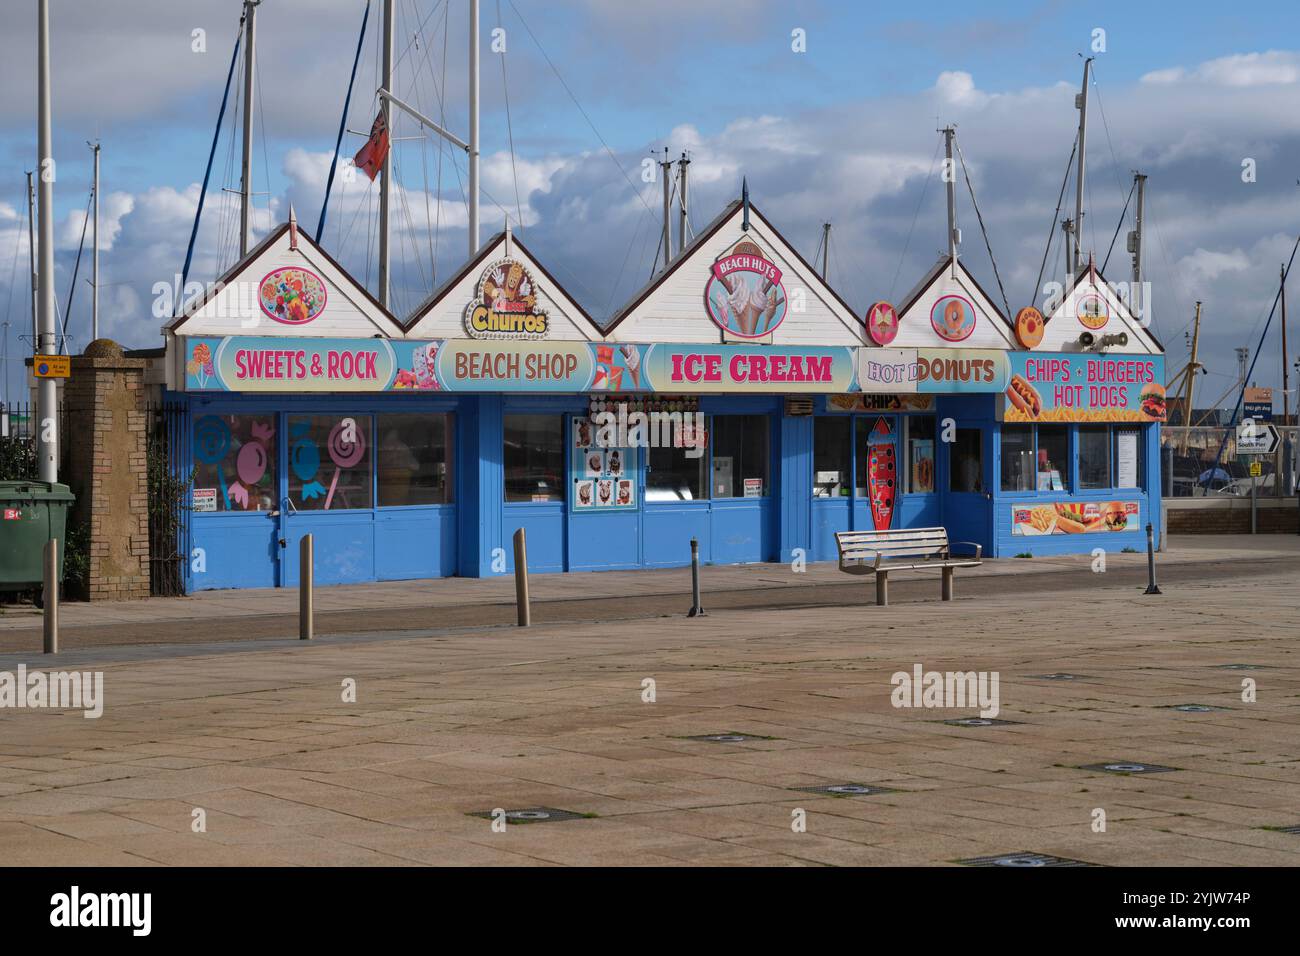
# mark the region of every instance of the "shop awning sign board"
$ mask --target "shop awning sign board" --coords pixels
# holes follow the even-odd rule
[[[857,359],[858,387],[865,392],[896,393],[995,393],[1006,389],[1010,375],[1007,353],[996,349],[880,348],[860,348]]]
[[[1247,418],[1238,424],[1236,440],[1238,454],[1265,456],[1275,454],[1280,444],[1280,434],[1272,423]]]

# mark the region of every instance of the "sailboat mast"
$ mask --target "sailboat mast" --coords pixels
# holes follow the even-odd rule
[[[97,141],[93,146],[93,217],[92,258],[92,304],[91,319],[92,323],[91,336],[92,341],[99,338],[99,244],[98,240],[100,201],[100,145]]]
[[[1081,92],[1076,99],[1076,106],[1080,112],[1078,136],[1078,151],[1075,216],[1074,221],[1074,246],[1073,269],[1075,275],[1083,268],[1082,247],[1083,207],[1085,183],[1087,112],[1088,106],[1088,89],[1092,57],[1085,59]]]
[[[38,10],[38,91],[39,249],[38,337],[35,350],[37,355],[54,355],[58,353],[56,345],[54,273],[54,225],[53,186],[55,175],[52,148],[51,84],[49,42],[49,0],[40,0]],[[42,377],[38,381],[37,400],[37,460],[39,481],[54,482],[58,480],[57,450],[58,446],[57,383],[54,378]]]
[[[955,127],[949,125],[942,130],[945,138],[945,172],[944,176],[946,187],[948,234],[948,245],[950,261],[951,277],[955,280],[959,237],[956,221],[956,199],[955,170],[953,156],[953,138],[955,134]]]
[[[380,170],[380,191],[378,235],[379,260],[378,265],[378,299],[381,305],[388,309],[390,289],[390,210],[392,179],[391,175],[392,157],[391,148]],[[394,0],[384,0],[382,51],[382,88],[392,92],[393,86],[395,20]],[[380,107],[383,125],[392,142],[391,107],[387,97],[381,99]]]
[[[36,251],[34,227],[35,217],[35,193],[33,181],[33,172],[27,171],[29,260],[31,284],[32,327],[32,335],[33,351],[35,351],[39,333],[39,318],[38,295],[39,281],[35,257]]]
[[[256,50],[255,33],[255,11],[261,0],[244,0],[245,14],[244,102],[243,107],[241,177],[241,190],[240,257],[246,256],[251,244],[251,176],[254,86]]]
[[[1283,392],[1282,396],[1283,410],[1283,424],[1289,424],[1289,399],[1288,395],[1289,381],[1288,355],[1287,344],[1287,323],[1285,290],[1286,268],[1284,263],[1280,270],[1281,324],[1282,376]]]
[[[478,251],[479,239],[479,171],[480,145],[480,75],[479,52],[480,0],[470,0],[469,49],[469,139],[468,164],[468,253],[471,260]]]

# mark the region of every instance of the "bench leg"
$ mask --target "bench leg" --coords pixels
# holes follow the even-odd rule
[[[878,606],[888,606],[888,572],[884,571],[878,571],[876,575],[876,602]]]
[[[951,601],[953,598],[953,582],[955,569],[950,567],[944,567],[942,570],[942,601]]]

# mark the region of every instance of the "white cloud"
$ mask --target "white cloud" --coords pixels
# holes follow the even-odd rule
[[[1271,85],[1288,85],[1300,82],[1300,56],[1292,51],[1274,51],[1231,55],[1206,61],[1189,71],[1182,67],[1173,67],[1150,72],[1141,77],[1141,82],[1153,85],[1166,85],[1188,82],[1227,87],[1251,87]]]

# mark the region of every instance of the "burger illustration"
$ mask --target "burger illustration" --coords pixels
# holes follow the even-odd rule
[[[1162,422],[1166,420],[1166,394],[1164,386],[1153,382],[1142,387],[1140,394],[1140,406],[1142,415],[1146,420]]]
[[[1106,531],[1126,531],[1128,519],[1127,510],[1123,502],[1110,502],[1103,507],[1102,518]]]

